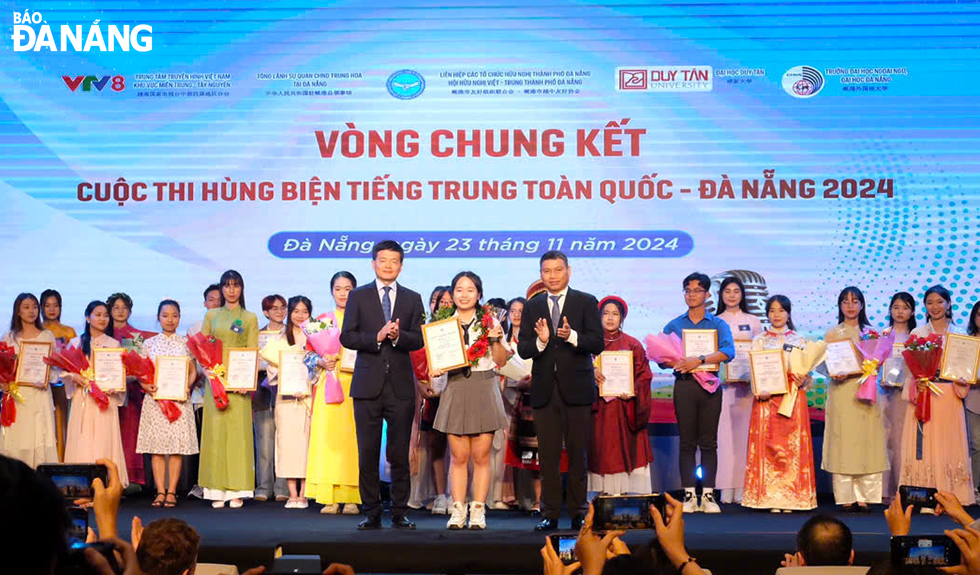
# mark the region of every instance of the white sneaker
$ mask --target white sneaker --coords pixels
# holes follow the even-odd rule
[[[782,510],[776,508],[772,508],[771,510],[770,508],[770,513],[778,514],[783,512],[782,511]]]
[[[293,509],[297,508],[298,504],[297,500],[291,499],[290,499],[285,503],[284,508],[287,509]]]
[[[217,509],[218,508],[222,508],[224,507],[226,502],[223,500],[217,500],[212,502],[212,507]]]
[[[696,495],[693,490],[685,490],[685,493],[683,503],[683,513],[688,514],[697,512],[701,510],[697,504]]]
[[[294,508],[299,509],[307,509],[309,504],[307,499],[305,497],[297,500]]]
[[[485,513],[485,504],[480,502],[470,502],[469,507],[469,521],[468,528],[472,530],[482,530],[486,528]]]
[[[460,530],[465,527],[467,516],[467,510],[463,503],[458,502],[454,502],[452,508],[452,513],[448,522],[447,523],[447,529],[452,530]]]
[[[447,497],[443,494],[439,494],[436,498],[433,503],[431,513],[435,515],[444,515],[448,514],[448,508],[449,506]]]
[[[713,490],[707,489],[702,495],[700,508],[704,513],[714,514],[721,513],[721,509],[714,499]]]

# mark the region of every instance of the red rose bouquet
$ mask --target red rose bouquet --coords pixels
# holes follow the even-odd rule
[[[927,337],[910,336],[906,343],[902,354],[913,377],[918,383],[924,384],[925,389],[912,390],[910,396],[916,406],[916,417],[920,424],[928,423],[931,416],[931,398],[930,391],[938,395],[942,395],[942,391],[931,381],[938,371],[942,356],[942,336],[938,334],[932,334]]]
[[[147,385],[153,385],[155,378],[155,366],[153,361],[148,358],[144,357],[133,351],[127,349],[122,356],[122,360],[127,375],[136,377],[142,382]],[[180,418],[181,412],[179,408],[174,402],[167,400],[156,400],[156,402],[167,419],[172,423]]]
[[[6,390],[0,402],[0,426],[9,427],[16,419],[16,407],[15,402],[23,403],[24,399],[20,394],[16,382],[16,354],[14,348],[4,342],[0,342],[0,384],[4,385]]]
[[[225,376],[225,367],[222,362],[223,356],[222,342],[212,336],[205,336],[199,332],[188,338],[187,346],[191,354],[201,365],[205,370],[211,384],[213,396],[217,409],[222,410],[227,409],[229,403],[223,380]]]
[[[94,381],[95,377],[94,371],[90,366],[88,359],[81,349],[74,346],[70,346],[59,352],[57,350],[43,360],[46,364],[62,369],[66,372],[80,376],[85,382],[89,394],[101,410],[106,410],[110,404],[106,395]]]

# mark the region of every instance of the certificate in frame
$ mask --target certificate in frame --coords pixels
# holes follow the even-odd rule
[[[310,395],[309,373],[304,361],[306,354],[304,349],[294,350],[280,350],[278,366],[279,372],[277,390],[279,398],[287,397],[294,398],[305,397]]]
[[[694,357],[702,355],[707,356],[718,351],[718,337],[717,330],[713,329],[684,329],[682,332],[682,338],[684,353],[685,357]],[[719,364],[715,363],[705,363],[692,371],[708,371],[715,372],[719,370]]]
[[[980,338],[951,333],[946,335],[940,370],[940,379],[951,381],[957,381],[961,379],[972,385],[977,384],[977,371],[980,360]]]
[[[153,396],[154,400],[186,401],[188,398],[187,387],[188,389],[188,364],[189,358],[185,356],[157,356],[154,360],[155,371],[154,376],[154,380],[157,386],[157,391]],[[167,374],[176,373],[179,369],[183,376],[178,392],[176,385],[170,386],[163,388],[160,383],[165,380]]]
[[[226,382],[225,386],[227,391],[242,393],[255,391],[257,386],[257,379],[259,364],[259,350],[255,348],[229,348],[226,369]]]
[[[633,355],[631,349],[621,351],[604,351],[599,356],[599,370],[606,377],[606,381],[598,388],[601,397],[619,397],[625,393],[631,396],[635,396]],[[623,381],[618,381],[619,385],[611,385],[610,376]],[[624,388],[629,390],[624,392]]]
[[[430,371],[439,370],[444,372],[468,366],[465,344],[459,319],[456,316],[422,325],[422,331],[427,361]],[[435,343],[439,345],[439,349],[434,348]]]
[[[862,374],[862,357],[852,339],[840,339],[827,341],[827,354],[825,359],[825,363],[829,376],[833,379],[839,380]]]
[[[92,353],[92,361],[95,381],[103,392],[108,393],[122,392],[126,390],[126,380],[125,369],[121,357],[126,350],[121,347],[116,348],[93,348]]]
[[[764,393],[771,395],[780,395],[790,393],[784,354],[780,348],[775,350],[755,350],[750,352],[749,356],[752,390],[754,395],[758,396]]]
[[[338,370],[345,373],[353,373],[355,369],[357,352],[358,351],[342,347],[341,346],[340,358],[338,362]]]
[[[20,385],[43,388],[48,384],[51,366],[43,362],[43,358],[49,356],[53,347],[52,342],[21,341],[18,355],[15,382]],[[30,381],[40,377],[44,377],[39,381]]]

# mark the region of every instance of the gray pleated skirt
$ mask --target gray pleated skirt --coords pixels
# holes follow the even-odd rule
[[[465,435],[491,433],[509,426],[499,387],[499,377],[491,370],[487,371],[473,371],[468,379],[461,374],[450,376],[446,389],[442,394],[433,425],[434,429],[451,435]]]

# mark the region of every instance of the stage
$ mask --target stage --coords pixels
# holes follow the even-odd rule
[[[282,545],[286,554],[319,554],[325,563],[338,562],[351,564],[358,573],[541,573],[542,565],[539,551],[546,537],[532,530],[538,519],[519,511],[489,511],[487,531],[446,531],[446,516],[433,516],[422,509],[409,514],[418,527],[417,531],[398,531],[387,527],[390,516],[385,512],[383,531],[360,532],[355,529],[362,516],[327,516],[319,513],[319,505],[312,504],[307,510],[284,510],[282,502],[247,502],[242,509],[212,509],[208,501],[181,499],[177,509],[150,508],[150,497],[126,498],[120,510],[120,531],[127,537],[133,515],[139,515],[145,524],[159,517],[174,516],[184,519],[202,534],[201,562],[234,563],[241,569],[270,564],[276,545]],[[722,515],[693,514],[685,516],[686,538],[689,552],[714,574],[739,573],[775,573],[783,553],[794,550],[796,530],[814,513],[837,513],[829,499],[816,512],[781,514],[747,510],[737,505],[724,505]],[[870,565],[886,556],[890,538],[880,505],[870,514],[838,514],[852,529],[858,564]],[[912,533],[935,534],[954,526],[949,517],[914,516]],[[629,532],[624,539],[631,546],[641,545],[654,535],[653,531]],[[569,527],[568,517],[561,517],[561,528]]]

